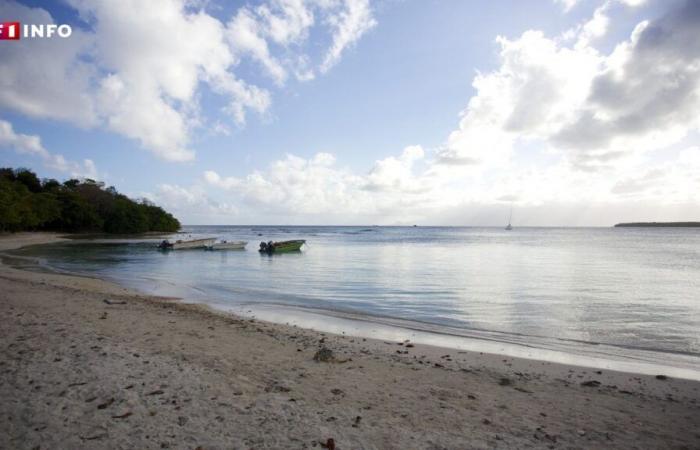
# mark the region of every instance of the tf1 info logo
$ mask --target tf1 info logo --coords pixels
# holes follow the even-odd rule
[[[18,22],[2,22],[0,25],[0,40],[18,40],[21,38],[52,38],[54,35],[62,38],[68,38],[72,33],[72,29],[70,25],[64,24],[59,25],[55,24],[24,24],[23,26]]]

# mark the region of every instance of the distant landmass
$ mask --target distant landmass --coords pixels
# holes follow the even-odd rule
[[[619,223],[614,226],[616,227],[700,227],[700,222],[634,222],[630,223]]]

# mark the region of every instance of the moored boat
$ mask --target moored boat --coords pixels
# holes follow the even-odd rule
[[[512,215],[513,209],[511,204],[511,206],[509,220],[508,219],[508,224],[505,228],[506,231],[508,231],[512,230],[512,226],[511,223],[512,219]]]
[[[213,244],[216,242],[216,238],[206,238],[202,239],[197,239],[185,241],[181,240],[178,240],[174,242],[170,242],[169,240],[165,240],[160,243],[158,247],[160,249],[171,249],[175,250],[180,249],[187,249],[204,248]]]
[[[272,241],[260,243],[259,252],[268,254],[299,251],[306,241],[304,240],[287,240],[289,241],[272,242]]]
[[[233,241],[229,242],[225,241],[220,242],[216,242],[212,244],[205,247],[205,249],[210,250],[237,250],[244,249],[248,241]]]

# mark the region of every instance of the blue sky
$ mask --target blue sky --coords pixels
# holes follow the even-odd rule
[[[698,2],[681,0],[402,1],[330,0],[267,0],[260,2],[185,2],[178,0],[107,2],[74,0],[55,2],[4,2],[0,7],[1,21],[71,24],[71,37],[0,42],[0,166],[29,167],[48,177],[91,176],[133,197],[146,197],[170,209],[185,223],[296,223],[500,225],[512,203],[519,225],[606,225],[624,220],[686,220],[700,217],[698,200],[700,75]],[[666,30],[665,39],[652,39]]]

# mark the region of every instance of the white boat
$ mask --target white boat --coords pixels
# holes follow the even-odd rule
[[[508,224],[505,228],[505,230],[509,231],[512,230],[512,224],[511,226],[512,216],[512,206],[511,204],[510,214],[508,222]]]
[[[205,238],[203,239],[198,239],[185,241],[179,240],[172,242],[165,240],[160,243],[158,247],[161,249],[186,249],[205,248],[215,243],[217,238]]]
[[[212,244],[205,247],[208,250],[237,250],[244,249],[248,241],[233,241],[229,242],[225,241],[220,242],[216,242]]]

